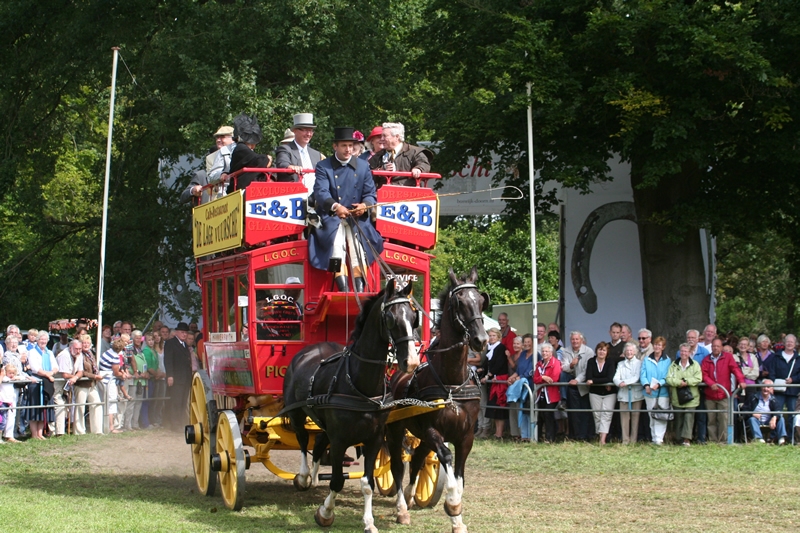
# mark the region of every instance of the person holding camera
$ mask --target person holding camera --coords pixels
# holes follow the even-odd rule
[[[670,387],[672,406],[677,412],[675,416],[675,431],[682,440],[684,446],[690,446],[694,421],[694,410],[700,403],[700,395],[698,386],[702,381],[702,373],[699,365],[691,356],[693,346],[689,343],[682,343],[679,349],[679,359],[671,364],[667,375],[666,382]]]

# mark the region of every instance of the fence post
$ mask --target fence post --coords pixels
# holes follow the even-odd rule
[[[109,408],[108,395],[108,391],[109,387],[102,379],[100,383],[103,383],[104,398],[103,407],[103,433],[108,435],[113,428],[109,428],[108,420],[109,420],[108,414]]]

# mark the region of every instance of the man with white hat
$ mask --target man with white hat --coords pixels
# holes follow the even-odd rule
[[[322,158],[320,152],[308,146],[316,128],[312,113],[300,113],[293,116],[293,125],[291,129],[294,134],[293,142],[281,143],[276,149],[275,167],[280,168],[291,168],[300,176],[302,169],[314,169]],[[302,175],[301,180],[309,191],[313,191],[315,176],[314,172]],[[277,174],[277,181],[293,181],[297,179],[293,175]]]
[[[380,177],[375,184],[378,188],[384,184],[389,183],[396,185],[411,186],[416,186],[416,180],[421,174],[430,172],[433,154],[429,149],[409,144],[405,140],[405,129],[403,123],[391,123],[387,122],[382,125],[381,139],[384,143],[384,149],[377,152],[369,159],[370,168],[388,171],[411,172],[413,177]]]

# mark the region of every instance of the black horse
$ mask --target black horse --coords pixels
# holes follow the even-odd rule
[[[450,283],[440,296],[440,308],[442,312],[439,342],[427,352],[428,362],[420,365],[412,375],[396,373],[390,382],[394,399],[411,398],[427,401],[438,399],[452,400],[445,408],[397,421],[387,426],[387,438],[391,461],[391,468],[397,491],[397,523],[410,524],[408,507],[412,506],[419,471],[430,450],[436,451],[441,466],[439,475],[445,475],[445,511],[450,516],[453,533],[465,533],[467,529],[461,518],[465,463],[474,443],[474,427],[480,411],[480,391],[467,364],[468,350],[481,351],[487,342],[487,335],[483,325],[482,314],[489,306],[489,295],[480,292],[475,284],[477,280],[477,271],[474,266],[469,274],[458,280],[451,269],[449,273]],[[410,467],[410,480],[404,494],[402,487],[403,473],[402,446],[406,429],[422,441],[413,452]],[[455,462],[451,452],[445,442],[453,443],[455,450]]]
[[[410,298],[411,284],[398,291],[394,280],[389,280],[383,291],[366,301],[356,323],[349,348],[333,343],[322,343],[308,347],[294,357],[285,375],[284,388],[285,410],[298,440],[302,456],[299,474],[295,478],[295,487],[302,490],[316,484],[320,460],[329,443],[332,472],[329,495],[315,513],[315,520],[322,528],[333,524],[335,500],[344,483],[342,464],[346,448],[363,443],[365,471],[360,483],[365,497],[364,520],[365,532],[377,532],[372,515],[372,496],[374,489],[373,466],[384,440],[385,426],[389,411],[385,377],[390,344],[395,350],[399,368],[404,372],[414,371],[419,362],[412,331],[420,321]],[[307,458],[309,435],[305,427],[307,415],[323,430],[315,439],[312,472],[308,469]]]

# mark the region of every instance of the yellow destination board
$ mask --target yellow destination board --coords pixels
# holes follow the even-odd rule
[[[199,205],[193,209],[193,234],[194,256],[199,257],[235,248],[241,246],[243,241],[243,190],[237,190],[231,194],[211,202]]]

